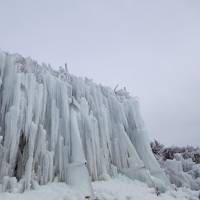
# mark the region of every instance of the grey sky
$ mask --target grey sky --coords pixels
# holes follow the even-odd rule
[[[92,78],[97,82],[114,88],[116,84],[127,87],[131,94],[140,98],[142,114],[146,124],[150,138],[156,138],[165,144],[176,144],[183,145],[187,144],[200,145],[200,0],[171,0],[161,1],[148,0],[144,1],[124,0],[70,0],[0,0],[0,49],[14,53],[17,52],[25,56],[30,56],[39,61],[49,62],[56,67],[67,61],[71,73],[80,76],[86,76]]]

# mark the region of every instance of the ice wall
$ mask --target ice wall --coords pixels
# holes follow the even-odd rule
[[[17,181],[20,183],[22,191],[28,189],[33,188],[38,184],[45,184],[54,180],[62,181],[77,186],[87,194],[91,195],[90,179],[95,180],[108,178],[115,175],[119,172],[123,173],[132,178],[141,180],[146,182],[152,186],[158,183],[168,184],[168,181],[160,168],[151,151],[140,115],[138,108],[138,103],[136,99],[129,96],[125,89],[112,91],[112,89],[95,84],[91,80],[76,77],[68,73],[67,69],[60,68],[57,72],[45,64],[39,65],[30,58],[24,58],[19,55],[12,55],[4,52],[0,52],[0,160],[0,180],[3,190],[12,190],[15,186]]]

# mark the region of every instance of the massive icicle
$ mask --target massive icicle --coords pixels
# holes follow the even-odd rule
[[[0,137],[0,183],[3,187],[3,190],[12,190],[16,178],[22,185],[21,191],[34,187],[36,183],[45,184],[54,180],[62,181],[77,186],[87,195],[91,195],[92,191],[89,179],[96,180],[113,176],[119,171],[134,179],[138,179],[146,182],[150,185],[157,184],[159,181],[168,184],[168,181],[158,165],[152,153],[148,143],[143,123],[139,114],[137,100],[129,96],[125,90],[114,91],[109,88],[98,85],[87,79],[78,78],[69,74],[66,69],[61,68],[55,72],[51,67],[44,64],[41,66],[29,58],[24,58],[19,55],[11,55],[0,51],[0,124],[1,128]]]

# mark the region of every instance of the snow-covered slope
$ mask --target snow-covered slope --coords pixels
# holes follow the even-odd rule
[[[3,191],[11,191],[18,186],[18,190],[23,191],[27,189],[34,188],[38,183],[42,185],[46,184],[55,180],[62,181],[75,186],[86,195],[92,195],[91,183],[90,179],[95,180],[105,179],[110,176],[114,176],[119,172],[123,173],[133,179],[137,179],[145,182],[151,186],[158,186],[162,189],[169,184],[168,180],[159,166],[151,151],[139,110],[137,100],[129,96],[126,90],[115,90],[95,84],[91,80],[76,77],[68,73],[67,67],[61,68],[57,71],[44,64],[41,66],[29,58],[26,59],[19,55],[12,55],[4,52],[0,52],[0,164],[0,182]]]

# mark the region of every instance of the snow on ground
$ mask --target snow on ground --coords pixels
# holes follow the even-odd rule
[[[98,200],[198,200],[198,192],[191,191],[185,188],[182,188],[177,191],[169,191],[157,197],[154,188],[150,188],[145,184],[138,181],[134,181],[126,177],[119,175],[118,177],[107,181],[102,181],[94,182],[93,185],[95,198]],[[71,186],[69,186],[64,183],[51,183],[44,186],[41,186],[36,190],[27,191],[21,194],[19,193],[0,193],[0,200],[83,200],[84,196],[81,193]]]
[[[41,186],[36,190],[26,191],[23,193],[0,193],[0,200],[75,200],[84,199],[83,195],[76,190],[76,189],[71,186],[67,185],[64,183],[58,183],[54,182],[43,186]]]
[[[150,188],[144,183],[138,181],[134,181],[124,176],[120,176],[114,179],[107,181],[94,182],[93,184],[95,195],[99,200],[187,200],[196,200],[198,196],[198,192],[195,192],[185,188],[182,188],[177,191],[169,191],[165,193],[158,196],[157,196],[154,188]]]

